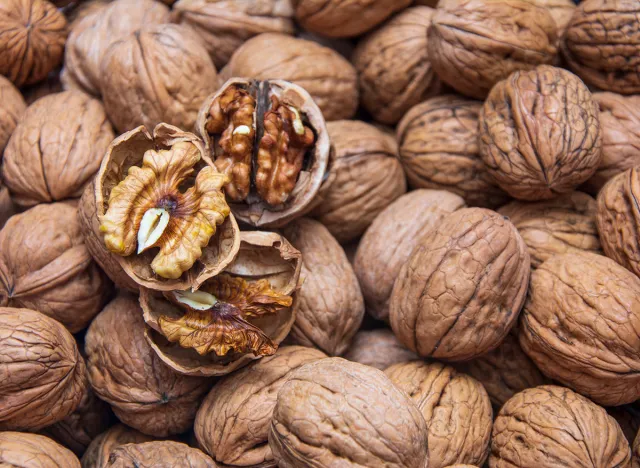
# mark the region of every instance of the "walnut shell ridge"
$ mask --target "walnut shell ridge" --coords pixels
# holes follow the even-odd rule
[[[417,355],[406,347],[398,340],[390,329],[378,329],[374,330],[361,330],[355,335],[351,345],[343,355],[344,359],[379,369],[383,371],[394,364],[418,359]]]
[[[24,98],[17,88],[6,78],[0,75],[0,102],[4,103],[0,109],[0,156],[2,156],[4,150],[19,120],[26,110],[26,106]]]
[[[76,456],[71,451],[52,440],[42,435],[19,432],[0,432],[0,465],[7,467],[52,468],[57,468],[61,467],[70,468],[80,468],[80,462]]]

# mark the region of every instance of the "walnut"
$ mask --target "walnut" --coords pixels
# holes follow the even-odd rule
[[[217,73],[200,39],[185,26],[161,24],[146,26],[112,44],[105,52],[101,64],[101,84],[100,88],[106,111],[111,121],[120,132],[131,130],[143,124],[150,130],[156,125],[162,122],[186,129],[193,129],[200,105],[207,96],[217,90]]]
[[[623,467],[629,465],[630,457],[629,446],[619,426],[602,408],[583,397],[566,388],[548,385],[525,390],[512,397],[503,407],[495,420],[492,433],[491,452],[489,466],[493,468],[520,466],[564,466]]]
[[[80,402],[86,387],[86,370],[84,361],[80,355],[74,338],[60,323],[34,310],[1,307],[0,312],[0,347],[4,350],[0,354],[0,430],[36,431],[64,419],[76,409]]]
[[[25,112],[26,105],[22,95],[10,81],[0,74],[0,102],[2,102],[2,107],[0,107],[0,156],[2,156],[4,150],[19,120]]]
[[[0,75],[4,75],[18,87],[35,83],[45,78],[47,74],[61,63],[68,31],[66,19],[51,3],[45,0],[4,0],[0,5],[0,39],[3,43],[0,53]]]
[[[462,94],[479,99],[484,99],[495,84],[517,70],[530,70],[539,65],[552,63],[557,53],[557,25],[547,10],[527,1],[513,0],[443,0],[439,4],[428,32],[429,57],[433,68],[441,80]]]
[[[114,135],[101,103],[78,91],[68,91],[43,97],[28,108],[15,130],[5,150],[2,166],[2,175],[15,203],[22,207],[80,197],[84,189],[98,170],[105,152]]]
[[[351,345],[348,350],[344,353],[343,357],[348,360],[383,370],[395,364],[407,361],[418,359],[417,355],[402,345],[395,336],[390,329],[379,329],[370,331],[362,330],[355,335]]]
[[[640,467],[640,437],[637,435],[632,445],[632,459],[631,464],[632,468],[636,468]]]
[[[201,400],[210,387],[210,382],[204,378],[185,376],[176,373],[162,363],[145,339],[145,325],[137,298],[121,293],[94,319],[86,335],[85,346],[90,381],[94,391],[103,400],[111,405],[117,417],[126,424],[144,433],[160,437],[184,432],[191,427]]]
[[[173,467],[208,468],[217,468],[217,466],[210,457],[198,449],[192,448],[185,444],[171,441],[154,441],[135,444],[126,444],[115,448],[111,453],[108,462],[105,464],[105,468],[151,468],[160,466]]]
[[[225,80],[231,77],[245,77],[259,80],[278,79],[289,81],[302,87],[309,93],[322,112],[327,121],[353,118],[358,106],[358,81],[357,72],[350,62],[335,51],[318,43],[282,34],[262,34],[246,42],[234,53],[226,67],[221,72],[221,79]]]
[[[308,93],[298,86],[284,81],[258,81],[233,78],[226,82],[216,94],[209,97],[201,107],[195,130],[205,143],[207,154],[211,154],[216,167],[231,180],[224,189],[234,215],[243,222],[255,227],[280,227],[309,208],[322,183],[329,160],[330,144],[322,113]]]
[[[454,368],[438,363],[427,364],[421,361],[413,361],[393,365],[384,372],[394,384],[409,394],[425,418],[428,429],[429,468],[444,468],[456,463],[469,463],[481,466],[488,456],[493,414],[489,397],[481,384],[471,377],[457,372]]]
[[[217,383],[202,403],[195,420],[195,434],[202,448],[207,452],[219,463],[235,467],[246,466],[275,467],[275,462],[267,441],[269,426],[278,391],[283,386],[291,372],[304,364],[327,357],[317,350],[295,346],[287,346],[279,349],[275,355],[264,358],[235,373],[225,377]]]
[[[603,256],[590,253],[575,253],[553,256],[532,273],[528,300],[524,307],[519,330],[520,342],[524,350],[539,368],[549,377],[576,390],[601,405],[618,405],[632,402],[640,398],[640,377],[636,371],[640,363],[640,338],[636,332],[640,327],[640,279],[613,261]]]
[[[0,183],[0,228],[2,228],[5,224],[8,219],[15,214],[15,207],[11,198],[8,190],[5,186]]]
[[[384,466],[390,468],[428,468],[427,429],[424,419],[408,395],[399,389],[379,370],[339,358],[327,358],[306,364],[290,374],[288,380],[279,391],[269,433],[269,445],[280,468],[308,466],[310,461],[317,467],[342,466]]]
[[[107,463],[110,453],[116,448],[122,445],[129,444],[137,444],[145,442],[151,442],[153,438],[129,427],[122,424],[117,424],[94,438],[85,452],[81,460],[83,468],[101,468]]]
[[[0,432],[0,466],[6,467],[53,468],[65,467],[66,468],[80,468],[80,463],[77,457],[69,450],[50,439],[41,435],[18,432]]]
[[[295,319],[301,262],[301,255],[280,234],[256,231],[242,232],[240,249],[234,261],[220,274],[203,282],[198,291],[179,290],[160,293],[141,288],[140,303],[144,312],[144,319],[150,327],[145,336],[154,350],[165,363],[178,372],[191,375],[224,375],[246,365],[255,359],[273,354],[290,331]]]
[[[531,1],[540,7],[545,8],[553,18],[558,28],[558,38],[561,38],[576,9],[576,3],[572,0],[528,0]]]
[[[567,71],[549,66],[541,66],[528,72],[515,72],[493,88],[482,109],[480,116],[480,150],[481,156],[498,185],[513,197],[525,200],[539,200],[552,198],[571,191],[594,174],[601,162],[601,133],[597,107],[589,91],[579,78]]]
[[[361,236],[379,213],[397,198],[406,192],[405,176],[398,158],[397,144],[393,136],[367,123],[359,121],[336,121],[327,123],[328,134],[334,150],[327,180],[323,183],[314,202],[315,207],[309,214],[326,226],[335,238],[342,243],[349,242]]]
[[[410,109],[401,120],[397,128],[397,138],[399,149],[400,160],[407,176],[409,184],[412,188],[424,188],[450,191],[459,195],[471,206],[479,206],[493,209],[506,203],[509,198],[505,192],[497,186],[480,157],[478,139],[478,119],[483,103],[452,95],[447,95],[432,98]]]

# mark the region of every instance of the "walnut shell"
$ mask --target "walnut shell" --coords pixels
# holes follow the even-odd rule
[[[326,123],[329,137],[334,150],[327,179],[322,185],[314,202],[316,206],[309,214],[325,225],[335,238],[342,244],[360,237],[380,212],[406,191],[405,175],[398,160],[397,144],[393,136],[365,122],[344,120]]]
[[[0,102],[2,102],[2,107],[0,107],[0,155],[1,157],[11,135],[14,131],[19,119],[22,117],[26,109],[26,105],[22,95],[14,85],[6,78],[0,75]]]
[[[378,329],[376,330],[361,330],[355,336],[350,347],[343,355],[344,359],[376,368],[380,370],[384,370],[393,365],[399,363],[418,359],[418,356],[401,344],[390,329]]]
[[[412,188],[424,188],[449,191],[461,196],[471,206],[478,206],[494,209],[509,201],[508,195],[498,187],[488,171],[479,154],[478,129],[478,119],[482,105],[480,102],[453,95],[433,97],[411,108],[400,121],[397,130],[400,160],[407,176],[409,184]]]
[[[80,468],[80,463],[77,457],[69,450],[50,439],[41,435],[18,432],[0,432],[0,466],[9,468],[13,467],[18,468],[57,468],[61,467],[68,468]]]
[[[517,0],[443,0],[439,4],[428,32],[428,46],[431,65],[442,81],[461,93],[479,99],[484,99],[495,84],[517,70],[530,70],[539,65],[552,63],[557,53],[557,25],[548,11],[530,2]]]
[[[419,240],[440,222],[448,214],[466,206],[464,200],[451,192],[428,190],[414,190],[402,196],[392,203],[378,215],[360,241],[354,262],[354,269],[364,297],[368,314],[379,320],[389,321],[389,301],[395,281],[403,265],[409,258]]]
[[[23,207],[30,207],[40,203],[46,203],[80,197],[84,189],[98,170],[107,149],[114,135],[101,103],[78,91],[68,91],[43,97],[28,107],[22,119],[16,128],[5,150],[2,166],[2,176],[16,204]]]
[[[154,441],[135,444],[128,444],[117,447],[112,451],[104,468],[140,468],[169,467],[212,468],[216,468],[217,466],[212,459],[200,450],[192,448],[185,444],[171,441]]]
[[[111,405],[117,417],[126,424],[144,433],[160,437],[183,432],[190,428],[203,395],[209,390],[210,381],[204,378],[185,376],[175,373],[158,358],[144,337],[145,325],[137,298],[121,293],[94,319],[86,335],[85,344],[90,381],[96,394]]]
[[[394,384],[409,394],[424,417],[428,428],[429,468],[443,468],[456,463],[468,463],[481,466],[489,455],[489,444],[493,419],[493,414],[489,397],[481,384],[471,377],[457,372],[454,368],[438,363],[428,364],[420,360],[392,365],[384,372]]]
[[[1,307],[0,312],[0,346],[3,351],[0,355],[0,430],[22,430],[35,431],[60,421],[73,412],[79,404],[86,388],[86,370],[84,361],[80,355],[74,338],[60,323],[38,312],[32,310]]]
[[[84,454],[81,460],[83,468],[103,468],[108,461],[110,453],[116,448],[122,445],[129,444],[137,444],[145,442],[151,442],[153,438],[138,431],[122,424],[117,424],[93,439]]]
[[[279,391],[269,433],[269,445],[280,468],[291,468],[308,465],[311,461],[318,468],[336,466],[384,466],[390,468],[424,468],[428,467],[427,428],[424,419],[408,395],[399,389],[379,370],[339,358],[326,358],[304,365],[291,373],[288,380]]]
[[[15,214],[15,207],[11,198],[8,188],[4,186],[0,183],[0,228],[2,228],[5,224],[8,219]]]
[[[640,279],[613,261],[601,255],[577,252],[553,257],[545,262],[532,274],[528,300],[524,308],[519,329],[520,343],[526,353],[547,376],[572,388],[602,405],[618,405],[632,402],[640,398],[640,377],[636,371],[640,363],[640,338],[636,332],[640,327]]]
[[[266,357],[231,375],[225,377],[217,383],[202,403],[195,420],[195,433],[201,447],[213,457],[216,462],[229,466],[256,467],[265,468],[277,466],[267,442],[268,431],[278,391],[283,386],[291,372],[304,364],[327,357],[324,353],[317,350],[295,346],[287,346],[279,349],[275,355]]]
[[[490,468],[502,468],[517,466],[549,467],[554,466],[588,466],[608,468],[629,466],[630,458],[629,445],[616,421],[608,415],[605,410],[587,399],[566,388],[555,386],[541,386],[518,393],[503,406],[494,423],[489,464]]]
[[[632,465],[631,463],[632,468],[636,468],[640,467],[640,437],[636,436],[633,443],[632,448]]]
[[[558,37],[560,40],[576,9],[576,3],[572,0],[529,0],[531,1],[540,7],[545,8],[553,18],[558,28]]]
[[[480,116],[480,152],[483,160],[499,186],[513,197],[525,200],[539,200],[552,198],[571,191],[594,174],[601,162],[601,133],[597,106],[587,88],[579,78],[567,71],[552,66],[541,66],[528,72],[516,72],[495,86],[483,106]]]

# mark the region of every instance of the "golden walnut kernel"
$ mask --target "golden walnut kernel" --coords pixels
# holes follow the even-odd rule
[[[117,447],[112,451],[104,468],[150,468],[162,466],[167,467],[212,468],[218,468],[212,459],[200,450],[190,447],[186,444],[172,441],[152,441],[136,444],[127,444]]]
[[[499,186],[515,198],[526,200],[539,200],[552,198],[571,191],[594,174],[601,162],[601,132],[597,106],[587,88],[578,77],[562,69],[545,65],[530,71],[514,73],[494,87],[484,104],[480,116],[480,152],[483,160]]]
[[[402,344],[389,329],[378,329],[374,330],[361,330],[355,335],[350,347],[343,355],[344,359],[376,368],[380,370],[384,370],[394,364],[418,359],[417,355]]]
[[[62,467],[67,468],[80,468],[80,462],[76,456],[69,450],[50,439],[42,435],[32,434],[21,432],[0,432],[0,466],[11,468],[58,468]]]
[[[91,442],[81,459],[83,468],[101,468],[107,463],[110,453],[116,448],[122,445],[129,444],[137,444],[154,440],[153,438],[127,426],[122,424],[116,424],[104,432],[96,436]]]
[[[14,85],[5,77],[0,75],[0,102],[2,102],[2,107],[0,107],[0,157],[1,157],[11,135],[16,127],[18,121],[24,113],[26,105],[22,95]]]

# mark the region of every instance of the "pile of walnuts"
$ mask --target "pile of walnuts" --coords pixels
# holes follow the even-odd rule
[[[639,468],[640,464],[640,2],[631,0],[0,0],[0,466],[25,468],[188,467],[201,468]]]

